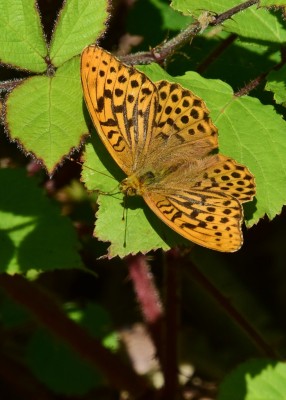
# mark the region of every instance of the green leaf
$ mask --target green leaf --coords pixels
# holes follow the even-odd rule
[[[78,57],[71,60],[58,69],[53,77],[43,76],[38,76],[32,77],[26,80],[14,90],[9,96],[6,108],[7,112],[6,119],[11,138],[20,142],[27,152],[31,153],[43,162],[50,174],[53,173],[57,165],[74,147],[78,147],[83,135],[88,132],[82,110],[82,92],[79,74],[79,59]]]
[[[1,34],[0,59],[2,63],[10,64],[18,68],[30,70],[37,73],[45,71],[47,66],[44,59],[47,54],[47,48],[43,33],[39,15],[35,0],[8,0],[0,2],[0,30]]]
[[[257,8],[257,5],[253,5],[242,12],[237,13],[223,23],[222,28],[227,31],[236,34],[249,40],[269,41],[281,43],[285,42],[286,38],[285,22],[281,22],[276,15],[271,14],[267,9]],[[237,0],[225,0],[218,2],[211,0],[173,0],[171,4],[175,9],[184,13],[185,14],[197,17],[204,11],[208,11],[212,13],[218,14],[222,13],[243,2],[237,2]]]
[[[238,35],[247,39],[261,41],[267,41],[280,43],[284,43],[286,39],[286,31],[285,29],[286,25],[284,21],[278,19],[278,14],[274,15],[267,10],[261,8],[259,9],[252,7],[242,12],[244,13],[239,13],[232,17],[232,19],[225,21],[223,25],[225,30],[229,32],[234,33]]]
[[[286,200],[286,194],[284,189],[286,182],[285,140],[284,135],[286,128],[286,123],[276,112],[273,107],[261,104],[259,100],[249,96],[235,97],[231,87],[222,81],[206,79],[194,72],[187,72],[183,77],[171,77],[165,72],[163,73],[160,67],[154,65],[150,67],[139,67],[154,80],[165,79],[169,81],[174,81],[191,90],[205,101],[211,113],[212,118],[219,131],[219,144],[220,152],[247,166],[254,175],[256,180],[257,190],[255,206],[256,210],[246,214],[247,225],[251,226],[266,214],[272,219],[279,213]],[[249,202],[246,211],[250,211]]]
[[[258,360],[251,360],[241,365],[228,375],[220,386],[218,400],[286,400],[286,367],[285,363],[264,359],[260,359]]]
[[[266,90],[271,91],[274,93],[274,97],[275,101],[279,104],[283,104],[283,106],[286,102],[286,84],[285,80],[286,72],[286,68],[285,66],[280,69],[280,70],[276,71],[272,71],[267,77],[267,82],[265,88]]]
[[[69,268],[81,268],[81,261],[78,252],[79,246],[73,226],[68,218],[61,216],[60,209],[53,204],[46,198],[38,187],[34,179],[28,178],[25,170],[11,169],[0,169],[0,184],[2,188],[6,188],[2,192],[0,200],[0,233],[1,237],[0,244],[1,248],[0,271],[12,274],[26,272],[32,269],[40,271]]]
[[[168,5],[164,0],[150,0],[151,4],[153,4],[160,13],[160,15],[162,19],[161,29],[175,30],[179,30],[184,28],[189,24],[193,23],[193,18],[189,16],[184,16],[170,7],[169,3]]]
[[[108,16],[107,10],[108,4],[108,0],[99,0],[95,1],[85,0],[68,0],[64,5],[59,15],[51,42],[50,57],[52,61],[53,65],[57,66],[61,65],[72,57],[79,54],[86,45],[96,41],[105,28],[105,24]]]
[[[79,57],[70,58],[81,52],[82,48],[93,40],[95,41],[103,30],[107,14],[106,10],[107,4],[106,0],[100,0],[96,2],[68,0],[65,4],[60,15],[53,37],[50,56],[54,65],[61,65],[56,71],[54,76],[37,76],[26,79],[9,95],[6,105],[6,123],[12,139],[18,141],[24,149],[42,161],[49,173],[53,173],[59,162],[73,149],[79,146],[82,136],[87,133],[87,129],[82,111],[82,92],[79,73]],[[0,54],[4,48],[10,58],[4,56],[0,58],[6,62],[13,62],[11,56],[24,62],[13,63],[23,68],[28,68],[36,72],[42,72],[48,68],[43,58],[46,54],[47,50],[42,37],[40,20],[33,0],[15,0],[9,8],[9,2],[1,2],[2,12],[0,16],[0,25],[2,17],[3,28],[7,40],[6,45],[1,47]],[[16,24],[11,30],[12,23]],[[65,60],[70,60],[62,65]],[[28,45],[30,50],[25,49]],[[17,40],[19,35],[21,41]]]
[[[282,6],[286,6],[286,1],[284,0],[260,0],[259,3],[260,6],[263,7],[271,7]]]
[[[218,2],[214,2],[213,0],[172,0],[171,7],[187,15],[191,14],[197,17],[204,11],[209,11],[214,13],[219,14],[243,2],[244,1],[232,0],[222,0]]]

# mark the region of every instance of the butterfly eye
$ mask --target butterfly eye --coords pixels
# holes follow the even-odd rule
[[[120,183],[119,188],[120,191],[127,196],[134,196],[138,194],[137,188],[136,187],[131,185],[128,178],[126,178]]]

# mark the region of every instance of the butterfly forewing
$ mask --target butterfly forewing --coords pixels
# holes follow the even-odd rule
[[[111,94],[114,90],[114,82],[113,73],[110,69],[111,56],[107,53],[102,51],[96,47],[90,46],[83,51],[81,59],[81,77],[85,101],[92,120],[101,138],[107,149],[119,166],[125,171],[130,170],[132,163],[132,154],[127,141],[121,133],[113,112],[113,100]]]
[[[87,106],[96,128],[108,150],[122,170],[128,175],[144,162],[151,138],[150,132],[154,123],[155,113],[157,105],[157,94],[154,84],[143,74],[137,72],[134,68],[125,66],[108,53],[96,46],[90,46],[83,51],[81,62],[81,72],[84,95]]]

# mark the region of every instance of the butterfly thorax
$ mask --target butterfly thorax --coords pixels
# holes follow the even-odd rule
[[[146,191],[148,186],[155,182],[155,175],[150,171],[141,175],[135,174],[131,175],[126,178],[120,183],[119,188],[121,192],[128,196],[134,196],[138,195],[143,196]]]

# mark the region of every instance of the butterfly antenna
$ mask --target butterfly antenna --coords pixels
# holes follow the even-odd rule
[[[72,158],[70,158],[70,160],[76,163],[82,167],[86,168],[92,171],[105,176],[111,179],[116,180],[114,177],[107,174],[106,173],[95,170],[92,168],[79,162]],[[114,193],[111,193],[114,191],[109,192],[105,192],[98,190],[94,190],[100,194],[104,195],[108,195],[113,196],[121,193],[122,192],[118,191]],[[116,189],[118,186],[117,184],[117,186]]]
[[[82,167],[86,168],[94,172],[98,173],[107,177],[111,179],[116,180],[114,177],[107,174],[103,172],[95,170],[92,168],[80,162],[75,160],[76,159],[70,158],[70,160],[76,163]]]

